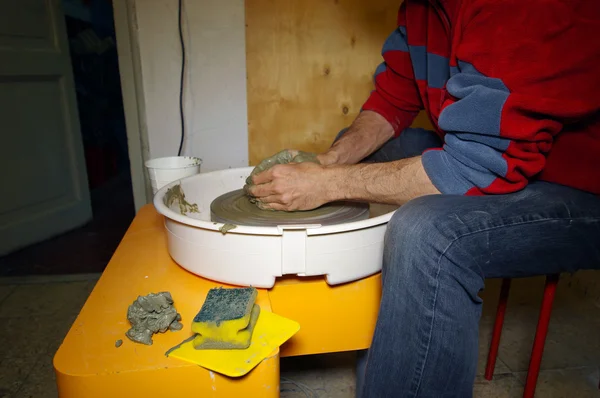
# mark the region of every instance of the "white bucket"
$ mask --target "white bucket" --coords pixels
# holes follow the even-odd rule
[[[155,194],[159,189],[173,181],[200,173],[200,169],[202,161],[200,158],[195,157],[177,156],[167,157],[152,159],[145,162],[145,165],[148,171],[153,191]]]

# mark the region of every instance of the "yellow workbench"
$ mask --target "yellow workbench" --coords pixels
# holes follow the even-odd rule
[[[380,276],[376,275],[353,283],[332,287],[326,284],[323,278],[281,278],[271,290],[260,289],[257,301],[263,310],[271,311],[299,322],[301,329],[295,336],[247,375],[236,379],[225,377],[195,365],[163,355],[167,350],[191,335],[190,322],[198,311],[209,289],[222,284],[193,275],[177,265],[168,254],[162,217],[149,205],[141,209],[132,224],[54,357],[54,365],[60,397],[75,398],[196,396],[201,397],[279,397],[279,357],[364,349],[369,346],[376,320],[380,295]],[[182,315],[183,331],[154,334],[152,347],[134,343],[126,339],[125,332],[130,328],[126,316],[127,308],[138,296],[161,291],[171,292],[177,310]],[[116,348],[115,341],[123,339],[123,346]]]

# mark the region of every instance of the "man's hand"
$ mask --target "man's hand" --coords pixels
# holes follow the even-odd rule
[[[329,152],[322,153],[317,155],[317,159],[321,165],[326,166],[337,164],[339,163],[339,157],[336,153],[332,151],[327,151]]]
[[[256,185],[249,188],[251,195],[256,196],[262,208],[288,211],[313,209],[326,203],[342,200],[349,200],[376,203],[401,205],[420,196],[440,193],[432,183],[423,168],[420,156],[391,162],[351,165],[339,165],[325,166],[309,163],[278,165],[253,177]]]
[[[254,185],[248,188],[248,193],[258,200],[257,204],[260,208],[285,211],[310,210],[318,207],[330,201],[330,193],[329,189],[331,181],[325,167],[316,163],[307,162],[283,165],[276,165],[266,171],[253,176]]]
[[[382,116],[372,111],[362,111],[349,128],[326,152],[317,156],[322,165],[347,164],[356,164],[366,157],[370,155],[392,138],[394,134],[394,130],[390,123]]]
[[[394,130],[384,117],[374,112],[363,110],[347,132],[326,152],[315,157],[321,164],[305,163],[275,164],[272,168],[252,176],[245,187],[247,193],[256,199],[260,208],[286,211],[307,210],[316,208],[326,203],[341,200],[350,200],[401,205],[416,197],[440,193],[428,177],[422,165],[420,156],[386,163],[366,164],[355,164],[372,153],[393,137]]]

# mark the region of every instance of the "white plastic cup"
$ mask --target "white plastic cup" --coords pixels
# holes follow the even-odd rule
[[[153,191],[155,193],[164,186],[174,181],[200,173],[202,161],[200,158],[183,156],[175,156],[171,157],[167,157],[151,159],[145,162],[146,169],[147,168]]]

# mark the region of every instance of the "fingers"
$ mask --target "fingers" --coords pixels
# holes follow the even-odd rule
[[[252,186],[247,189],[247,192],[252,196],[259,199],[267,197],[276,194],[273,184],[273,183],[269,182],[264,184],[256,185]]]
[[[258,185],[270,183],[273,179],[273,170],[275,166],[271,168],[270,169],[255,175],[252,180],[255,185]]]
[[[298,206],[294,202],[288,194],[275,194],[258,199],[258,207],[264,210],[272,210],[291,211],[298,210]]]
[[[287,205],[278,197],[274,195],[268,197],[262,198],[256,202],[257,207],[258,207],[262,210],[287,210]]]
[[[325,166],[332,165],[338,163],[339,156],[336,154],[332,152],[328,152],[321,154],[317,155],[317,159],[321,165]]]
[[[287,205],[285,205],[278,203],[270,203],[266,204],[261,204],[260,208],[262,209],[269,210],[286,211],[290,211]]]
[[[255,185],[267,184],[272,182],[277,178],[288,176],[290,171],[291,163],[287,165],[275,165],[269,169],[263,172],[254,175],[252,180]]]
[[[280,195],[268,195],[270,196],[262,197],[258,200],[261,205],[267,205],[275,203],[278,204],[286,204],[283,200],[282,196]]]

